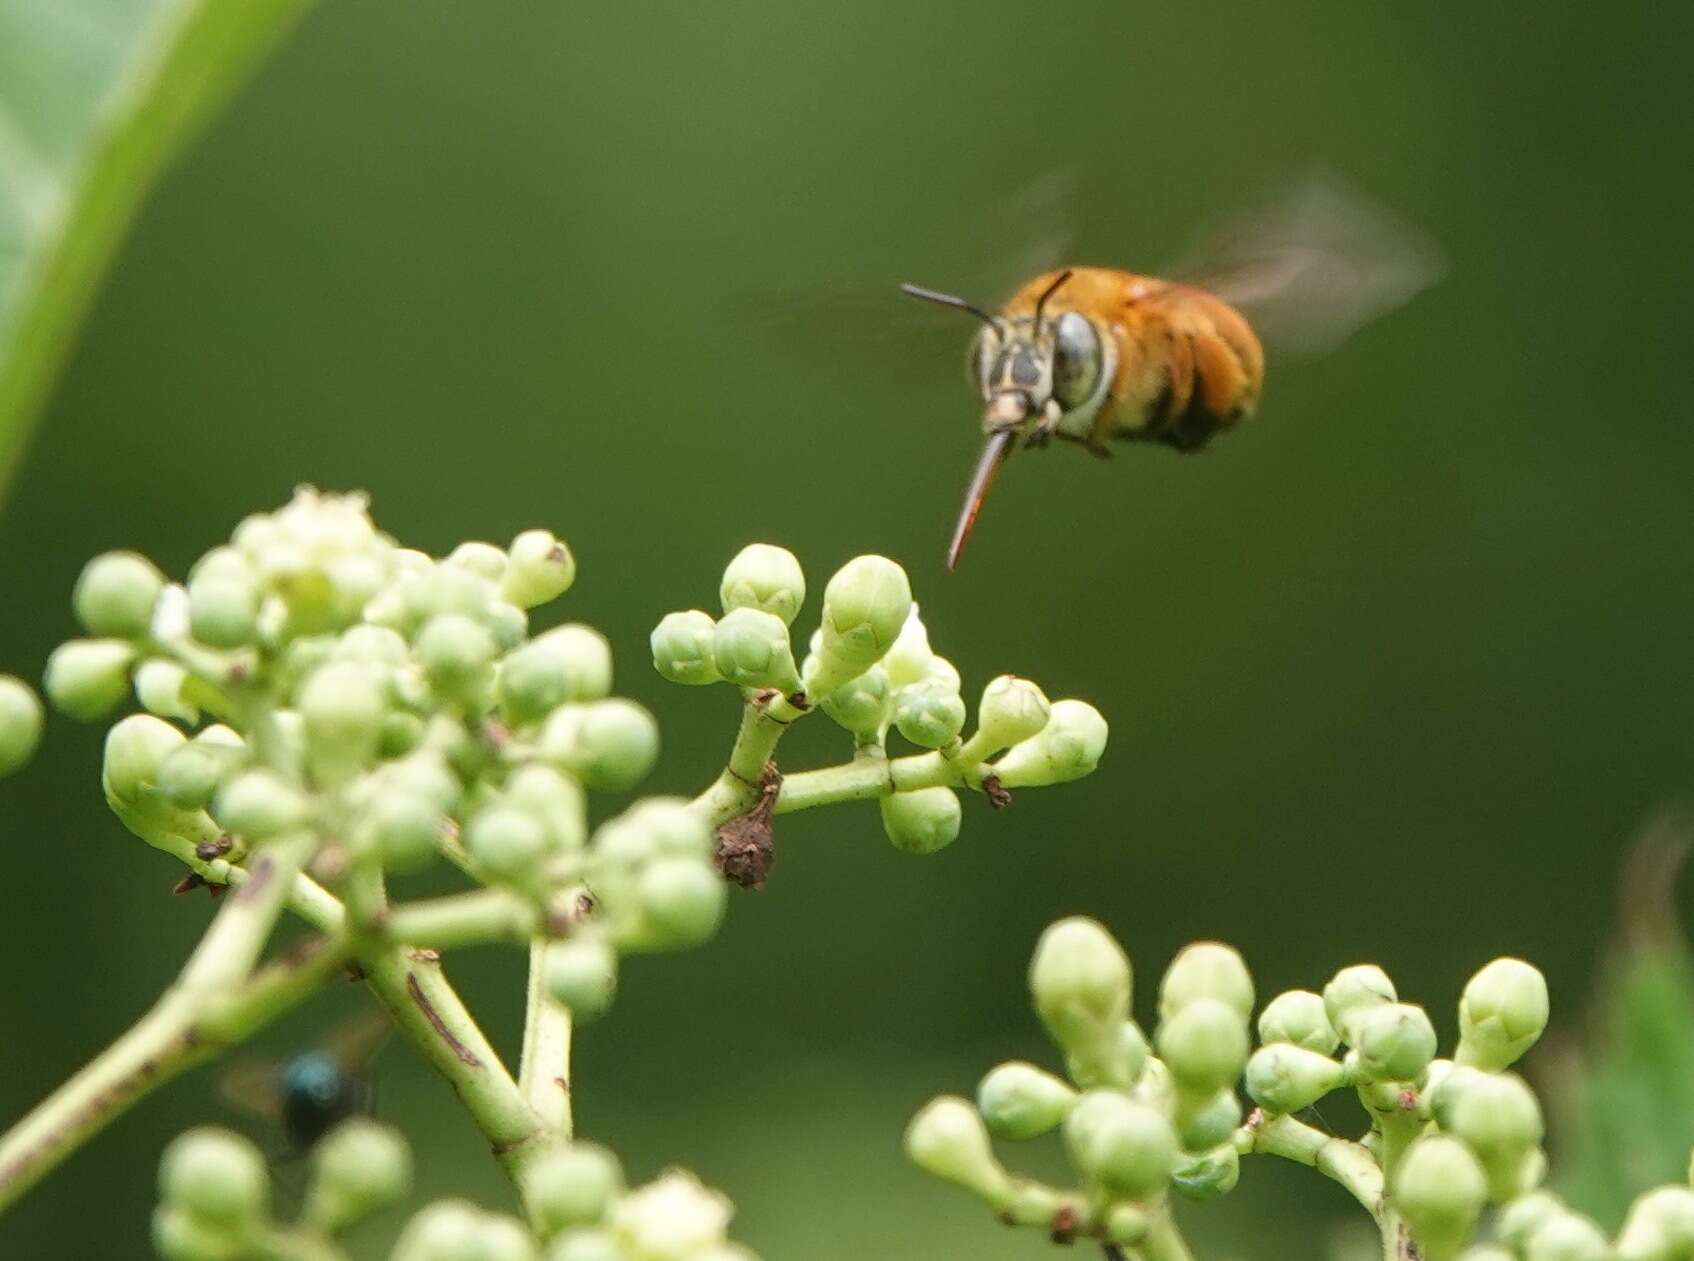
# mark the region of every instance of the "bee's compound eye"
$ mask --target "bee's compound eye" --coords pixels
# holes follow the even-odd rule
[[[1087,401],[1097,387],[1102,367],[1102,353],[1099,338],[1091,321],[1073,310],[1062,315],[1056,323],[1053,384],[1054,395],[1067,410],[1080,406]]]
[[[977,334],[970,346],[967,368],[973,385],[985,392],[995,358],[999,352],[1000,340],[995,330],[984,326]]]

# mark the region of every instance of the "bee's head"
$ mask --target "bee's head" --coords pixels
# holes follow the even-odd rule
[[[962,298],[908,284],[901,287],[909,296],[958,308],[976,317],[983,325],[971,347],[970,371],[985,404],[983,426],[987,441],[970,486],[949,553],[949,567],[955,565],[988,490],[1000,466],[1019,444],[1040,429],[1043,436],[1051,436],[1066,413],[1096,402],[1104,372],[1102,341],[1090,319],[1073,310],[1051,318],[1044,308],[1073,274],[1067,269],[1056,276],[1038,298],[1030,315],[995,317]]]

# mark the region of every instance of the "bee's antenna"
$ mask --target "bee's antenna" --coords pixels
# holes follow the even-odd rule
[[[908,296],[962,310],[974,316],[991,328],[997,328],[998,324],[993,317],[975,305],[960,297],[924,288],[904,282],[900,287],[902,292]]]
[[[1058,275],[1041,295],[1037,301],[1034,312],[1034,327],[1037,335],[1041,333],[1044,306],[1047,302],[1073,275],[1073,270],[1067,268]]]

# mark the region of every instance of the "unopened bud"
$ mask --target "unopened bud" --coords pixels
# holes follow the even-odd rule
[[[547,838],[541,823],[525,811],[507,806],[498,806],[482,811],[472,820],[466,832],[466,847],[479,866],[495,879],[520,888],[533,889],[540,879],[540,863],[547,847]]]
[[[315,1145],[312,1152],[314,1175],[305,1215],[319,1228],[333,1234],[359,1218],[396,1204],[408,1195],[411,1179],[411,1156],[407,1144],[396,1130],[365,1117],[355,1117],[341,1123]]]
[[[159,1173],[161,1197],[203,1222],[233,1229],[256,1221],[264,1211],[270,1183],[262,1156],[250,1141],[225,1129],[202,1127],[186,1131],[173,1140],[162,1157]]]
[[[1556,1216],[1544,1224],[1529,1237],[1523,1256],[1525,1261],[1611,1261],[1613,1254],[1602,1231],[1592,1220],[1575,1213],[1566,1212]]]
[[[1027,1140],[1048,1132],[1060,1124],[1078,1096],[1072,1087],[1051,1073],[1025,1062],[1009,1062],[997,1066],[984,1077],[978,1089],[977,1106],[989,1130],[998,1137],[1015,1140]]]
[[[1340,1038],[1329,1021],[1322,996],[1310,991],[1294,990],[1285,992],[1273,998],[1260,1015],[1258,1025],[1260,1040],[1265,1044],[1288,1043],[1328,1056],[1338,1049]]]
[[[701,610],[688,610],[666,614],[650,635],[650,645],[655,669],[660,675],[673,682],[686,685],[702,685],[719,681],[722,677],[716,667],[713,649],[715,621]]]
[[[1052,703],[1048,723],[1039,734],[1012,747],[995,764],[995,774],[1006,788],[1049,786],[1082,778],[1095,770],[1107,744],[1108,728],[1105,720],[1093,706],[1081,700],[1065,699]]]
[[[1088,1044],[1115,1033],[1128,1018],[1132,987],[1131,963],[1120,945],[1098,921],[1084,917],[1071,917],[1052,924],[1039,939],[1030,965],[1029,984],[1037,1011],[1053,1038],[1066,1047]]]
[[[927,630],[920,618],[917,605],[913,604],[894,644],[881,662],[894,688],[904,688],[928,679],[935,656],[929,644]]]
[[[1394,1179],[1392,1200],[1410,1225],[1413,1236],[1429,1261],[1448,1261],[1462,1248],[1474,1227],[1487,1196],[1484,1171],[1468,1148],[1456,1139],[1438,1135],[1419,1139],[1406,1151]]]
[[[1687,1187],[1665,1186],[1648,1192],[1637,1198],[1630,1208],[1618,1237],[1616,1248],[1618,1261],[1677,1261],[1694,1253],[1694,1192]]]
[[[1249,1018],[1254,1002],[1254,988],[1250,974],[1239,952],[1226,944],[1213,941],[1201,941],[1186,946],[1175,956],[1161,980],[1159,995],[1159,1012],[1161,1019],[1168,1019],[1190,1003],[1203,998],[1215,999],[1236,1011],[1243,1021]]]
[[[1064,1139],[1073,1164],[1088,1180],[1116,1197],[1138,1198],[1152,1194],[1168,1184],[1179,1157],[1178,1139],[1168,1120],[1158,1111],[1115,1090],[1092,1090],[1080,1096],[1064,1121]]]
[[[314,670],[297,693],[296,705],[302,717],[308,746],[319,761],[359,765],[374,759],[387,710],[380,668],[351,662],[331,662]]]
[[[1159,1023],[1155,1037],[1156,1048],[1178,1082],[1189,1091],[1209,1094],[1234,1082],[1244,1070],[1250,1048],[1246,1020],[1239,1010],[1216,998],[1195,998]]]
[[[245,565],[231,566],[226,565],[195,573],[187,583],[191,633],[196,640],[211,647],[231,649],[252,643],[257,637],[261,592],[256,576]]]
[[[1465,1141],[1481,1162],[1489,1177],[1491,1197],[1498,1201],[1514,1198],[1521,1188],[1519,1184],[1523,1162],[1544,1136],[1544,1125],[1538,1101],[1523,1080],[1510,1073],[1480,1073],[1444,1090],[1442,1129]]]
[[[1345,1084],[1347,1075],[1341,1064],[1318,1052],[1292,1043],[1280,1042],[1262,1046],[1250,1057],[1245,1070],[1245,1084],[1248,1094],[1267,1111],[1280,1114],[1294,1113],[1311,1106],[1327,1094]]]
[[[755,542],[744,548],[726,567],[720,587],[721,606],[726,614],[741,608],[752,608],[777,617],[787,626],[792,624],[804,600],[805,584],[803,572],[797,558],[784,548]]]
[[[1356,1044],[1360,1074],[1365,1080],[1415,1081],[1425,1072],[1436,1054],[1436,1034],[1428,1016],[1420,1006],[1392,1002],[1365,1010],[1356,1023]]]
[[[177,728],[152,715],[132,714],[114,724],[107,734],[104,749],[102,780],[107,795],[118,802],[133,803],[157,781],[162,765],[168,756],[186,744],[186,738]]]
[[[419,632],[415,646],[417,658],[429,677],[432,686],[443,696],[451,700],[473,704],[478,702],[492,682],[494,663],[498,649],[491,632],[478,621],[463,613],[441,613],[429,619]]]
[[[693,1174],[673,1169],[625,1195],[612,1207],[610,1225],[631,1258],[651,1258],[656,1261],[689,1261],[723,1241],[732,1209],[726,1197],[703,1186]]]
[[[799,676],[794,663],[787,625],[779,618],[754,607],[743,607],[729,611],[715,626],[713,642],[713,660],[722,677],[739,686],[754,688],[775,688],[786,693],[799,689]]]
[[[901,688],[895,698],[894,722],[901,735],[917,746],[929,749],[939,749],[949,744],[958,737],[966,719],[966,707],[958,693],[936,680],[926,679]],[[1001,772],[997,764],[996,775]]]
[[[696,946],[714,935],[722,921],[727,902],[727,883],[709,858],[666,857],[650,862],[639,875],[636,891],[646,943],[663,950]]]
[[[873,666],[858,677],[842,685],[822,700],[822,708],[831,719],[861,742],[875,741],[885,730],[890,718],[890,686],[886,675],[880,666]]]
[[[310,813],[310,803],[302,792],[272,772],[260,769],[243,771],[228,781],[217,793],[212,812],[221,827],[250,841],[261,841],[302,824]]]
[[[1196,1106],[1190,1106],[1180,1109],[1178,1117],[1180,1142],[1184,1150],[1194,1152],[1205,1151],[1222,1144],[1233,1135],[1242,1122],[1243,1112],[1240,1102],[1233,1088],[1225,1086]]]
[[[1235,1188],[1239,1181],[1240,1171],[1240,1155],[1233,1144],[1220,1142],[1194,1158],[1179,1164],[1173,1174],[1172,1186],[1188,1199],[1205,1202],[1219,1198]]]
[[[28,763],[39,745],[43,726],[42,706],[33,689],[14,676],[0,673],[0,776],[10,775]]]
[[[837,571],[825,588],[822,625],[817,650],[807,661],[805,683],[808,695],[820,699],[878,662],[889,651],[899,635],[911,607],[910,585],[903,568],[882,556],[868,555],[855,558]]]
[[[638,783],[650,771],[658,755],[659,735],[656,723],[648,711],[627,699],[613,698],[582,705],[566,705],[553,712],[545,724],[540,741],[543,755],[556,765],[579,778],[590,789],[609,792],[624,791]]]
[[[1460,1063],[1496,1072],[1510,1066],[1534,1044],[1548,1024],[1549,1002],[1545,979],[1534,966],[1514,958],[1498,958],[1476,973],[1466,985],[1460,1005],[1460,1041],[1454,1058]]]
[[[909,1158],[927,1173],[970,1190],[996,1207],[1006,1201],[1011,1192],[1011,1180],[992,1154],[988,1132],[980,1115],[966,1100],[955,1096],[942,1096],[931,1101],[914,1116],[905,1133],[905,1149]]]
[[[91,560],[82,571],[73,593],[73,604],[78,620],[92,636],[140,639],[148,633],[155,605],[165,585],[164,577],[152,562],[135,552],[109,552]]]
[[[49,655],[44,677],[44,691],[54,707],[70,717],[88,721],[104,715],[121,700],[128,685],[130,667],[135,657],[135,649],[126,641],[115,639],[83,639],[64,642]]]
[[[1397,1001],[1398,996],[1392,982],[1381,968],[1374,965],[1356,965],[1340,970],[1325,988],[1323,995],[1328,1020],[1348,1045],[1354,1045],[1356,1033],[1354,1026],[1358,1018],[1372,1007]]]
[[[624,1177],[617,1158],[605,1148],[591,1142],[577,1142],[549,1153],[538,1160],[525,1177],[526,1196],[544,1234],[550,1235],[565,1229],[599,1223],[624,1189]]]
[[[549,531],[536,529],[523,532],[515,538],[508,551],[508,565],[501,583],[501,593],[506,600],[524,609],[533,608],[559,597],[573,584],[577,566],[568,547]]]
[[[198,722],[201,712],[186,693],[189,681],[188,671],[174,661],[156,658],[145,661],[136,669],[133,681],[136,697],[144,709],[160,717],[176,719],[192,724]]]
[[[977,730],[966,744],[963,757],[972,761],[980,761],[1033,737],[1044,729],[1050,718],[1051,706],[1041,689],[1028,680],[1005,674],[991,681],[984,690],[978,707]]]
[[[885,834],[894,847],[907,853],[918,854],[934,853],[952,843],[960,835],[962,808],[957,794],[950,788],[939,786],[891,794],[880,799],[879,808]]]
[[[445,559],[444,563],[453,567],[465,569],[490,582],[499,583],[503,579],[508,566],[508,556],[506,552],[493,544],[477,541],[467,541],[459,544]]]
[[[596,937],[577,936],[549,947],[544,978],[550,993],[580,1020],[590,1020],[604,1012],[610,1005],[616,991],[617,957],[610,945]]]

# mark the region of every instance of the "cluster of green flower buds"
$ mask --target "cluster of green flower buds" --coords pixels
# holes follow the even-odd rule
[[[132,686],[142,710],[114,724],[106,741],[104,783],[110,804],[131,828],[156,844],[188,843],[234,862],[281,837],[315,837],[313,874],[337,887],[356,889],[362,872],[412,872],[446,856],[479,881],[531,903],[539,928],[578,926],[589,892],[595,911],[551,963],[556,992],[585,1014],[605,1007],[618,950],[688,947],[712,935],[726,896],[712,860],[710,831],[677,801],[643,801],[589,836],[585,791],[626,791],[644,777],[658,754],[657,724],[642,707],[612,695],[611,649],[599,632],[577,623],[530,634],[529,611],[565,592],[576,568],[567,546],[545,530],[524,531],[506,547],[466,542],[439,560],[400,546],[373,526],[362,498],[301,491],[280,511],[248,518],[175,585],[137,554],[111,553],[91,561],[75,588],[74,611],[90,635],[55,650],[46,670],[46,694],[61,711],[89,720],[109,712]],[[0,753],[30,745],[38,725],[27,689],[0,678]]]
[[[1061,1238],[1088,1235],[1132,1248],[1157,1228],[1170,1190],[1204,1200],[1228,1192],[1238,1179],[1242,1107],[1234,1088],[1249,1054],[1248,1023],[1254,999],[1252,979],[1237,952],[1216,942],[1195,943],[1176,957],[1161,982],[1155,1035],[1149,1040],[1131,1014],[1134,974],[1127,954],[1102,924],[1080,917],[1059,921],[1042,934],[1028,976],[1035,1010],[1066,1059],[1063,1077],[1022,1061],[1002,1064],[983,1077],[975,1101],[943,1096],[918,1113],[907,1133],[907,1152],[922,1168],[976,1191],[1007,1222],[1038,1227]],[[1025,1140],[1059,1129],[1080,1186],[1066,1191],[1009,1174],[993,1156],[990,1139]]]
[[[262,1156],[252,1142],[227,1130],[207,1127],[185,1131],[167,1147],[160,1165],[160,1202],[153,1218],[153,1241],[163,1261],[233,1261],[237,1258],[279,1256],[339,1257],[333,1239],[366,1217],[399,1203],[410,1192],[411,1158],[405,1142],[394,1130],[365,1118],[353,1118],[328,1133],[313,1147],[311,1173],[304,1208],[298,1223],[280,1224],[272,1216],[270,1176]]]
[[[879,804],[885,834],[897,848],[916,853],[934,852],[956,839],[962,810],[952,783],[980,787],[989,776],[1001,789],[1054,784],[1082,777],[1094,770],[1104,750],[1108,728],[1097,710],[1082,700],[1049,701],[1036,684],[1009,675],[993,680],[983,692],[975,731],[966,736],[967,709],[957,668],[932,649],[903,568],[882,556],[860,555],[835,572],[824,589],[820,627],[811,635],[804,658],[797,660],[790,632],[806,596],[805,575],[792,552],[762,542],[745,547],[725,568],[719,591],[721,618],[697,609],[670,613],[651,632],[654,668],[672,682],[693,685],[726,682],[771,706],[787,723],[819,708],[852,737],[858,758],[885,758],[891,729],[918,750],[933,751],[952,769],[951,783],[923,783],[884,796]]]
[[[669,1170],[644,1186],[627,1190],[619,1163],[611,1153],[591,1143],[576,1142],[547,1154],[527,1182],[535,1233],[514,1218],[489,1212],[461,1199],[440,1201],[423,1209],[405,1226],[392,1254],[392,1261],[757,1261],[752,1252],[726,1238],[732,1210],[728,1200],[683,1170]]]

